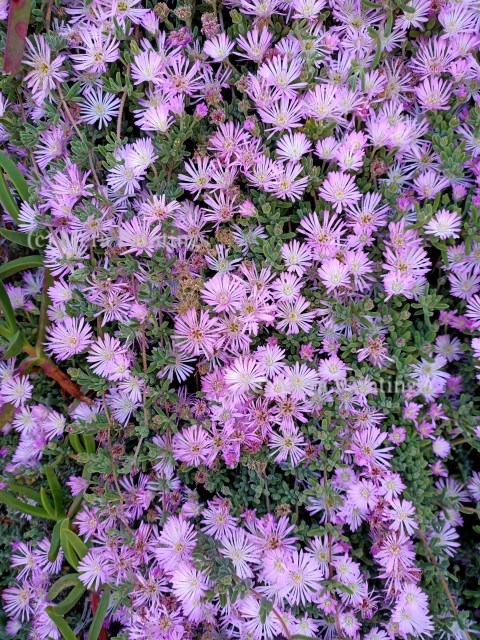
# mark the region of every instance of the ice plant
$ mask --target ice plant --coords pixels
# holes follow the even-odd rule
[[[0,80],[0,185],[2,260],[0,267],[0,473],[2,598],[6,637],[159,640],[226,638],[233,640],[408,640],[412,639],[471,640],[480,632],[479,581],[480,414],[476,387],[480,374],[480,86],[478,6],[469,2],[308,0],[229,0],[222,3],[151,3],[144,0],[74,0],[35,4],[29,25],[29,2],[0,2],[5,73]]]

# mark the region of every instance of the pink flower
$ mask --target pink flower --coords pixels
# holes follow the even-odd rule
[[[342,172],[334,171],[328,173],[319,192],[319,196],[328,202],[332,203],[338,214],[346,208],[354,206],[361,198],[361,194],[355,183],[354,177]]]
[[[416,511],[414,506],[410,501],[406,500],[393,499],[391,502],[391,511],[388,513],[391,520],[390,529],[397,531],[401,531],[410,536],[418,527],[418,525],[412,516],[414,515]]]
[[[186,314],[178,317],[175,323],[175,328],[174,341],[178,349],[183,352],[195,356],[202,354],[208,357],[219,345],[219,328],[217,318],[210,318],[209,314],[202,310],[198,316],[196,309],[191,309]]]
[[[97,592],[101,585],[107,583],[113,572],[113,568],[109,559],[101,549],[96,548],[88,552],[80,561],[77,569],[80,581],[88,588]]]
[[[191,466],[198,466],[203,463],[206,463],[212,452],[212,440],[209,434],[199,425],[195,425],[175,434],[172,441],[172,452],[174,456],[178,461],[183,462]]]

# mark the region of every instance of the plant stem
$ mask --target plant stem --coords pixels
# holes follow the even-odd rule
[[[48,377],[53,379],[70,395],[76,399],[91,405],[93,401],[82,393],[80,386],[75,382],[54,363],[51,359],[44,355],[40,349],[38,350],[28,343],[24,343],[23,349],[34,361],[32,365],[40,367]]]

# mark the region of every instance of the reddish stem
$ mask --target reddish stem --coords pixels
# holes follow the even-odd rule
[[[93,401],[83,394],[79,385],[75,382],[65,373],[49,358],[44,355],[39,355],[34,347],[24,344],[24,350],[32,359],[31,365],[38,366],[42,369],[47,376],[55,380],[62,388],[67,393],[76,399],[91,405]]]

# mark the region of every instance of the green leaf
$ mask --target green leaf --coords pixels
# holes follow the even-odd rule
[[[64,640],[77,640],[77,637],[68,624],[59,614],[56,607],[52,607],[48,606],[45,610],[47,614],[56,626],[60,632]]]
[[[31,516],[49,519],[53,519],[49,515],[43,508],[38,506],[34,506],[19,500],[4,491],[0,491],[0,502],[16,510]]]
[[[63,505],[63,498],[62,489],[59,481],[53,470],[50,466],[45,466],[45,473],[54,502],[56,515],[58,516],[65,515]]]
[[[76,496],[75,497],[70,506],[67,514],[69,518],[72,518],[80,509],[83,501],[84,493],[85,492],[82,492]]]
[[[95,454],[96,452],[96,446],[94,437],[90,434],[83,434],[83,440],[85,445],[85,449],[87,453],[91,454]]]
[[[11,338],[9,344],[7,348],[3,354],[3,359],[13,358],[19,355],[23,351],[24,338],[21,332],[17,331]]]
[[[7,185],[3,172],[0,171],[0,203],[12,218],[16,222],[18,222],[20,212],[17,205],[14,200]]]
[[[69,542],[74,549],[80,560],[88,553],[88,547],[74,532],[69,529],[65,529],[64,533],[69,541]]]
[[[13,160],[8,157],[4,152],[0,151],[0,165],[7,174],[10,180],[14,186],[20,198],[24,201],[28,201],[29,197],[29,190],[25,179]],[[28,0],[24,0],[24,5],[29,4]]]
[[[48,592],[47,597],[47,601],[52,601],[65,589],[69,587],[76,587],[80,583],[79,579],[79,574],[75,573],[71,573],[73,574],[68,574],[61,577],[52,585]]]
[[[103,593],[89,630],[87,640],[97,640],[103,625],[105,619],[109,604],[110,600],[110,592],[107,588]]]
[[[60,530],[63,520],[59,520],[55,525],[53,529],[50,547],[49,549],[48,556],[49,561],[53,563],[56,559],[58,555],[60,548]]]
[[[39,492],[27,486],[12,482],[13,483],[9,483],[8,488],[13,492],[30,499],[36,501],[34,502],[40,503],[40,496]]]
[[[42,486],[40,489],[40,494],[41,502],[45,510],[49,515],[52,519],[56,519],[56,513],[54,507],[49,498],[46,492]]]
[[[27,247],[31,249],[40,249],[46,246],[46,242],[44,236],[40,232],[30,233],[28,234],[3,228],[0,228],[0,234],[11,242],[13,242],[21,246]]]
[[[78,559],[75,553],[73,548],[71,546],[68,538],[65,534],[68,529],[70,525],[70,520],[71,519],[67,518],[61,521],[59,532],[60,540],[60,544],[66,560],[76,571],[78,567]]]
[[[64,615],[74,607],[86,591],[86,587],[79,581],[79,582],[65,599],[58,604],[56,608],[59,614]]]
[[[43,257],[39,255],[35,255],[33,256],[28,256],[9,261],[9,262],[0,266],[0,280],[2,280],[24,270],[35,268],[42,267],[44,263]]]
[[[85,453],[85,449],[82,443],[78,434],[70,433],[69,432],[68,437],[69,442],[76,453]]]
[[[62,526],[60,529],[60,536],[61,546],[65,556],[70,565],[76,570],[77,570],[80,559],[88,552],[88,548],[79,537],[68,528],[70,520],[66,519],[62,522]]]
[[[7,292],[2,282],[0,282],[0,306],[4,314],[6,320],[9,326],[14,334],[18,329],[17,323],[14,311]]]

